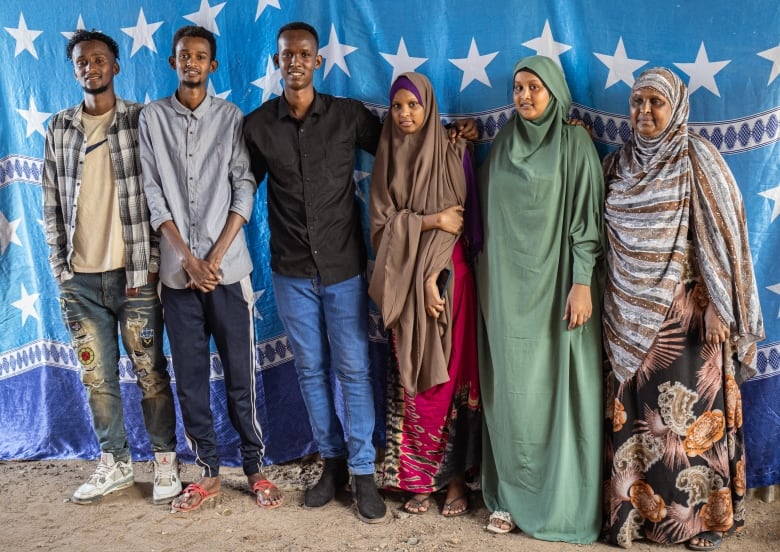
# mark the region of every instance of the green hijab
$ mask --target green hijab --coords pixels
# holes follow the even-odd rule
[[[541,79],[550,95],[550,102],[541,116],[533,121],[526,120],[517,113],[514,118],[514,134],[509,151],[510,160],[516,165],[531,163],[549,171],[550,167],[556,165],[560,150],[560,143],[563,126],[567,120],[572,99],[561,68],[550,58],[536,55],[524,58],[515,63],[512,75],[513,80],[520,70],[528,70]]]

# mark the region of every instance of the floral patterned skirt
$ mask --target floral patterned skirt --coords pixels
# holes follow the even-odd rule
[[[634,540],[644,538],[660,543],[681,543],[704,531],[730,531],[739,529],[744,523],[745,468],[741,397],[728,344],[713,346],[705,342],[704,314],[708,301],[702,284],[695,280],[679,286],[672,307],[642,365],[632,379],[620,383],[610,371],[607,376],[607,429],[605,433],[607,476],[605,487],[605,531],[609,542],[628,548]]]

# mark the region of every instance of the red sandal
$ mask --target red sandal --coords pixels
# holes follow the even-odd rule
[[[219,489],[210,493],[204,488],[196,483],[190,483],[179,496],[184,498],[184,500],[180,505],[176,505],[176,500],[175,498],[172,504],[172,510],[179,512],[189,512],[197,509],[204,504],[207,500],[216,496],[219,494]],[[192,505],[189,504],[189,496],[200,495],[200,499]]]
[[[283,503],[283,495],[280,499],[276,504],[268,500],[272,490],[278,491],[278,488],[273,483],[266,479],[256,481],[251,488],[256,495],[257,505],[264,509],[274,509],[280,507]]]

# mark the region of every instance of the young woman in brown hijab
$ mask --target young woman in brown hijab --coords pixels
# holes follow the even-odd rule
[[[432,87],[426,76],[408,72],[397,79],[390,90],[391,107],[382,132],[374,166],[371,185],[371,240],[377,255],[368,293],[381,309],[392,353],[389,369],[390,388],[384,480],[385,488],[406,490],[414,495],[403,505],[407,512],[418,514],[428,511],[431,493],[448,486],[442,515],[453,517],[468,512],[468,496],[463,474],[479,463],[481,425],[476,344],[476,291],[469,258],[481,248],[481,231],[469,151],[461,138],[452,143],[441,123]]]

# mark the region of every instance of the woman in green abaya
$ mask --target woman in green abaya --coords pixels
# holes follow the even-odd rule
[[[482,488],[486,505],[492,513],[487,530],[503,534],[517,527],[530,536],[544,540],[589,543],[598,537],[601,522],[602,388],[600,303],[603,256],[603,178],[599,159],[586,129],[566,123],[572,99],[560,67],[548,57],[534,56],[519,60],[513,70],[513,96],[517,111],[498,134],[482,171],[480,186],[485,238],[484,251],[478,263],[478,281],[483,327],[480,343],[480,370],[485,426],[483,442]]]

